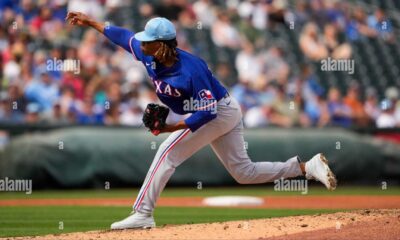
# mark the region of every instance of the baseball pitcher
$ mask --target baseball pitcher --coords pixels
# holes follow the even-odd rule
[[[92,27],[106,36],[109,40],[125,49],[138,61],[143,63],[154,85],[157,96],[168,108],[154,104],[150,104],[145,111],[143,118],[144,123],[155,136],[161,133],[171,133],[167,139],[161,144],[155,156],[139,193],[133,206],[133,211],[131,215],[124,219],[111,225],[111,229],[144,228],[155,227],[153,213],[157,200],[176,168],[197,151],[209,144],[224,166],[238,183],[245,184],[256,184],[270,182],[282,178],[290,178],[304,175],[309,179],[314,179],[320,181],[330,190],[336,189],[336,180],[328,165],[326,158],[322,154],[318,154],[305,163],[300,161],[299,157],[295,156],[284,162],[252,162],[248,155],[244,146],[242,114],[238,102],[230,96],[228,92],[213,75],[203,60],[177,47],[176,32],[173,23],[164,18],[157,17],[148,21],[143,31],[136,34],[126,29],[113,26],[106,26],[79,12],[69,12],[66,20],[73,25]],[[184,114],[191,113],[190,117],[175,124],[166,124],[165,120],[169,109],[178,114]]]

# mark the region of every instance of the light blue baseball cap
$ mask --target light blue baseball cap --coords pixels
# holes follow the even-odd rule
[[[146,23],[144,31],[139,32],[135,34],[135,38],[140,41],[146,42],[160,40],[170,40],[176,38],[176,30],[172,22],[165,18],[159,17],[155,17],[157,18],[153,18]]]

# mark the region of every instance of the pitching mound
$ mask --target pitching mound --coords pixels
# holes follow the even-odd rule
[[[67,240],[74,239],[161,239],[202,239],[206,240],[215,239],[364,239],[397,239],[400,234],[400,209],[393,209],[389,210],[363,210],[330,214],[288,217],[267,219],[242,221],[233,221],[220,223],[198,224],[159,227],[154,229],[146,230],[93,231],[85,232],[56,235],[49,235],[41,237],[34,237],[34,239],[63,239]]]

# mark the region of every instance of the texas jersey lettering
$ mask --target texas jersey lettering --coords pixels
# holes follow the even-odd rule
[[[167,83],[164,82],[160,80],[153,80],[153,81],[155,88],[157,94],[162,94],[174,97],[181,97],[182,95],[180,91],[178,89],[171,86]]]

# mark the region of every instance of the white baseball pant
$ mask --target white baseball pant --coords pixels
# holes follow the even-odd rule
[[[297,156],[291,158],[285,162],[252,162],[247,153],[245,146],[243,135],[243,130],[242,115],[239,103],[233,98],[228,96],[218,101],[217,107],[217,117],[194,132],[187,129],[173,132],[160,146],[156,154],[139,193],[133,206],[135,212],[149,213],[153,212],[157,200],[165,186],[177,167],[200,149],[209,144],[222,163],[236,181],[242,184],[254,184],[270,182],[282,178],[289,178],[302,175],[302,173]]]

